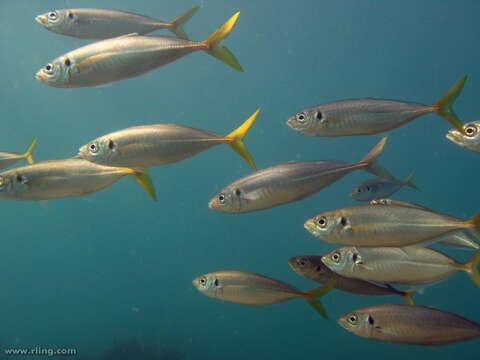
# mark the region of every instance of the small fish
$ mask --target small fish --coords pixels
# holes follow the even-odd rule
[[[390,179],[378,178],[368,180],[355,187],[349,194],[354,200],[359,201],[370,201],[374,199],[387,197],[395,193],[399,190],[404,186],[408,186],[418,190],[417,186],[412,182],[413,178],[413,173],[405,179],[407,180],[401,182],[391,181]]]
[[[34,138],[31,143],[26,152],[22,154],[10,152],[0,152],[0,169],[6,168],[11,166],[16,163],[22,159],[26,159],[29,164],[33,164],[33,161],[32,154],[35,148],[37,143],[37,139],[35,138]]]
[[[464,131],[462,132],[454,128],[448,131],[446,138],[455,144],[475,152],[480,152],[480,133],[479,135],[480,127],[480,121],[474,121],[464,125]]]
[[[374,340],[393,343],[421,345],[442,345],[475,338],[480,336],[480,325],[470,320],[449,312],[428,307],[415,305],[386,304],[367,307],[355,310],[339,318],[338,324],[349,332],[361,337]]]
[[[468,262],[462,264],[438,251],[420,246],[411,246],[402,248],[388,247],[362,248],[358,247],[346,247],[337,249],[322,257],[322,261],[329,269],[342,276],[383,283],[408,284],[412,285],[433,283],[443,279],[459,271],[465,271],[472,279],[479,288],[480,286],[480,273],[477,267],[480,262],[480,252],[476,253]]]
[[[376,284],[368,281],[342,276],[331,270],[322,262],[322,256],[306,256],[298,256],[290,258],[288,262],[291,268],[299,275],[319,283],[333,283],[335,288],[339,290],[355,294],[373,296],[400,295],[410,304],[414,304],[410,294],[414,291],[404,291],[396,289],[388,284]]]
[[[304,298],[317,311],[325,318],[328,318],[327,313],[317,298],[322,296],[332,289],[333,284],[328,284],[318,288],[305,292],[303,292],[285,283],[256,273],[239,271],[219,271],[199,276],[192,281],[196,289],[206,296],[224,301],[252,305],[269,305],[297,298]]]
[[[128,168],[110,167],[95,164],[86,160],[75,158],[70,159],[50,160],[16,168],[0,173],[0,198],[12,200],[32,200],[36,201],[81,196],[100,190],[112,184],[126,175],[131,175],[153,199],[156,199],[155,191],[149,176],[144,170],[136,170]]]
[[[363,159],[355,163],[350,163],[339,161],[315,161],[293,162],[284,163],[259,170],[234,182],[223,189],[209,201],[209,207],[214,210],[227,213],[243,213],[271,208],[278,205],[301,200],[317,192],[351,172],[355,170],[362,169],[377,175],[394,179],[377,161],[388,138],[384,137]]]
[[[129,12],[101,9],[70,9],[54,10],[36,17],[35,20],[47,30],[63,35],[84,39],[107,39],[131,33],[145,34],[160,29],[168,29],[178,37],[184,39],[188,38],[182,27],[198,10],[201,6],[196,6],[169,22],[163,22],[153,18]]]
[[[182,57],[196,51],[204,51],[222,61],[236,70],[243,71],[239,63],[231,52],[220,44],[223,39],[227,37],[238,19],[241,12],[237,12],[224,24],[208,37],[205,41],[197,42],[170,37],[158,36],[144,36],[134,33],[93,43],[74,50],[53,60],[36,73],[36,79],[53,87],[66,88],[73,88],[95,86],[129,78],[135,77],[177,60]]]
[[[336,101],[320,105],[301,111],[287,120],[287,125],[295,131],[305,135],[321,137],[332,137],[376,134],[396,128],[426,114],[435,113],[451,123],[454,127],[463,132],[463,125],[451,107],[462,90],[468,76],[464,76],[455,83],[443,97],[434,104],[430,106],[416,103],[376,98],[367,98]]]
[[[222,136],[199,129],[169,124],[158,124],[132,127],[105,135],[90,142],[79,149],[79,157],[102,165],[126,167],[146,167],[174,163],[195,155],[213,146],[221,144],[228,144],[246,160],[251,167],[255,170],[255,164],[244,144],[243,139],[259,114],[259,108],[239,127],[226,136]]]
[[[432,240],[432,242],[438,243],[464,249],[471,249],[480,250],[480,244],[476,242],[472,235],[465,231],[457,231],[446,234]],[[370,204],[375,205],[393,205],[410,207],[424,209],[429,211],[433,211],[420,205],[398,200],[390,199],[375,199],[370,201]]]
[[[429,242],[444,235],[461,230],[470,230],[478,239],[480,235],[480,212],[468,220],[463,221],[448,215],[436,212],[425,208],[400,205],[361,204],[330,211],[318,215],[306,221],[304,226],[315,238],[334,244],[367,247],[400,247]]]

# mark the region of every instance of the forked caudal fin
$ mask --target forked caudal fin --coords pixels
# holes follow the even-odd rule
[[[335,282],[331,281],[333,282],[329,282],[322,286],[309,291],[305,292],[305,297],[307,301],[324,319],[328,319],[328,315],[325,309],[321,303],[317,298],[321,297],[325,295],[334,288]]]
[[[226,22],[208,37],[203,43],[206,47],[206,51],[211,55],[238,71],[243,72],[243,69],[233,54],[224,46],[220,45],[221,41],[227,37],[233,28],[241,12],[237,12]]]
[[[230,147],[246,160],[249,165],[256,171],[256,166],[252,156],[251,156],[244,143],[243,144],[243,139],[246,135],[248,131],[253,124],[260,112],[260,109],[257,109],[244,123],[225,137],[225,138],[229,143]]]
[[[405,300],[408,305],[414,305],[414,300],[413,302],[412,294],[416,292],[416,290],[414,289],[409,289],[404,291],[404,295],[403,296]]]
[[[480,212],[477,212],[474,216],[465,222],[467,228],[469,228],[473,233],[477,239],[480,239]]]
[[[28,160],[26,161],[30,164],[33,164],[34,162],[32,156],[32,155],[37,143],[37,138],[34,138],[31,143],[27,150],[23,155],[24,158]]]
[[[383,137],[377,145],[361,160],[360,160],[359,164],[364,164],[365,170],[375,175],[380,177],[385,178],[398,183],[403,183],[392,175],[384,168],[379,163],[378,159],[382,152],[387,141],[387,137]]]
[[[192,8],[191,8],[181,15],[172,20],[169,24],[171,25],[170,30],[173,33],[178,37],[187,40],[189,39],[183,28],[183,26],[200,8],[200,6],[196,6]]]
[[[463,134],[465,134],[464,127],[460,120],[452,108],[455,101],[459,95],[468,77],[464,76],[457,81],[447,92],[432,106],[436,109],[436,113],[452,124],[456,128]]]
[[[138,168],[134,169],[126,168],[128,173],[132,175],[133,177],[137,182],[147,193],[150,197],[156,201],[157,200],[156,193],[153,183],[148,173],[147,169],[142,168]]]
[[[473,256],[465,265],[465,270],[469,275],[478,288],[479,286],[480,288],[480,251],[477,251]]]

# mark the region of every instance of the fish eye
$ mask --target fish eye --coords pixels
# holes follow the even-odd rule
[[[322,228],[326,227],[327,223],[327,219],[323,216],[321,217],[317,220],[317,224]]]
[[[305,264],[305,259],[302,258],[298,260],[298,264],[301,266],[305,266],[306,262]]]
[[[94,143],[93,143],[89,145],[89,149],[91,153],[96,153],[98,152],[98,148],[96,144]]]
[[[339,253],[338,252],[334,252],[336,253],[333,253],[331,257],[332,259],[335,263],[339,263],[341,257]]]
[[[201,278],[199,281],[201,285],[206,285],[207,281],[206,278]]]
[[[302,111],[300,114],[299,112],[296,116],[297,121],[301,122],[299,123],[304,123],[305,121],[305,115]]]
[[[240,189],[236,189],[235,191],[235,195],[238,196],[242,195],[241,194],[241,193]]]
[[[224,194],[220,194],[218,197],[219,202],[222,204],[226,203],[225,202],[225,196]]]
[[[52,74],[54,70],[54,65],[50,63],[48,64],[44,67],[44,71],[48,73],[48,74]]]
[[[48,14],[48,18],[51,20],[56,20],[58,17],[58,15],[56,11],[53,11]]]
[[[477,128],[475,126],[471,125],[465,128],[465,133],[468,137],[472,137],[476,135],[477,131]]]
[[[348,317],[348,322],[352,324],[356,324],[358,318],[357,317],[355,314],[353,314]]]
[[[66,58],[68,59],[65,59],[64,63],[68,68],[71,64],[71,63],[70,59]]]

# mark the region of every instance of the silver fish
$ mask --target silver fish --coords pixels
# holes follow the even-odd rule
[[[70,159],[50,160],[16,168],[0,173],[0,198],[12,200],[45,200],[61,198],[82,196],[102,189],[112,184],[126,175],[132,175],[135,179],[147,192],[152,198],[156,199],[154,189],[148,174],[142,171],[128,168],[110,167],[95,164],[86,160],[75,158]]]
[[[192,283],[196,289],[206,296],[224,301],[258,306],[269,305],[297,298],[303,298],[320,313],[323,317],[327,318],[327,313],[317,298],[323,296],[332,288],[331,284],[326,285],[310,291],[303,292],[283,282],[256,273],[240,271],[219,271],[202,275],[193,279]]]
[[[321,190],[354,170],[363,169],[379,176],[394,178],[378,164],[378,157],[382,151],[387,139],[385,136],[360,162],[350,163],[339,161],[319,161],[289,162],[259,170],[234,182],[223,189],[209,201],[209,207],[214,210],[227,213],[243,213],[266,209],[279,205],[303,199]]]
[[[169,22],[165,22],[149,17],[129,12],[113,10],[80,8],[81,9],[70,9],[54,10],[36,17],[35,20],[47,30],[63,35],[84,39],[107,39],[131,33],[145,34],[160,29],[168,29],[178,37],[184,39],[189,39],[183,29],[183,25],[197,12],[200,6],[196,6]]]
[[[36,146],[37,140],[38,139],[34,138],[31,143],[26,152],[22,154],[11,152],[0,152],[0,169],[6,168],[11,166],[19,161],[23,159],[26,159],[29,164],[33,164],[33,161],[32,154]]]
[[[381,178],[377,178],[368,180],[353,188],[349,194],[354,200],[359,201],[370,201],[374,199],[381,198],[386,198],[400,190],[403,186],[407,186],[419,190],[413,182],[413,173],[404,181],[400,182],[392,181],[388,179]]]
[[[337,322],[340,326],[358,336],[369,339],[386,342],[404,344],[427,345],[442,345],[475,338],[480,336],[480,324],[452,313],[424,306],[391,304],[386,304],[367,307],[355,310],[341,317]]]
[[[36,74],[36,79],[51,86],[62,88],[71,88],[95,86],[138,76],[159,67],[170,63],[184,56],[196,51],[204,51],[224,62],[236,70],[243,71],[240,65],[231,52],[220,44],[222,40],[228,36],[241,12],[237,12],[229,20],[202,42],[195,42],[172,37],[154,36],[142,36],[135,33],[101,41],[77,49],[55,59],[41,69]]]
[[[463,221],[448,215],[436,212],[423,208],[400,205],[369,205],[355,205],[322,213],[306,221],[304,226],[312,235],[321,240],[334,244],[367,247],[378,247],[382,246],[393,247],[401,247],[433,241],[441,236],[461,230],[470,230],[478,239],[480,235],[480,212],[467,221]]]
[[[430,106],[417,103],[375,98],[367,98],[336,101],[320,105],[301,111],[287,120],[287,125],[295,131],[305,135],[323,137],[332,137],[376,134],[396,128],[424,115],[431,113],[436,113],[451,123],[454,127],[463,133],[463,126],[451,107],[462,89],[467,77],[465,76],[458,80],[446,94],[434,104]]]
[[[459,271],[465,271],[480,288],[480,274],[477,268],[480,261],[480,252],[478,252],[465,264],[460,263],[438,251],[420,246],[411,246],[402,248],[386,247],[367,248],[353,247],[346,247],[337,249],[322,257],[322,261],[329,269],[342,276],[382,283],[414,284],[425,284],[439,281]]]
[[[465,131],[461,132],[455,128],[448,131],[446,138],[455,144],[462,147],[475,152],[480,152],[480,121],[474,121],[464,125],[464,130]]]
[[[255,164],[243,142],[244,137],[260,112],[260,108],[239,127],[226,136],[221,136],[214,133],[194,128],[169,124],[160,124],[131,127],[105,135],[90,142],[79,149],[79,157],[102,165],[128,167],[146,167],[173,163],[183,160],[219,144],[228,144],[236,151],[255,169]]]

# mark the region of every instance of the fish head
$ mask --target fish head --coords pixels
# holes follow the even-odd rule
[[[339,318],[337,323],[342,327],[348,331],[362,337],[367,337],[371,333],[374,321],[372,317],[366,312],[361,310],[356,310],[346,314]]]
[[[352,256],[357,250],[353,247],[346,247],[337,249],[323,256],[321,260],[329,269],[337,273],[343,273],[346,271],[351,272],[352,263],[351,262]]]
[[[304,110],[292,116],[287,119],[286,124],[293,130],[299,133],[306,135],[314,136],[315,134],[316,120],[315,115],[315,111],[309,110]]]
[[[353,188],[351,192],[349,194],[352,198],[353,199],[357,201],[368,201],[373,197],[371,196],[375,196],[375,187],[370,185],[362,184]]]
[[[319,256],[297,256],[289,259],[288,262],[293,271],[295,271],[298,275],[308,277],[317,277],[326,273],[326,267],[321,261]]]
[[[244,206],[248,204],[248,199],[244,195],[244,191],[236,186],[230,186],[225,188],[216,195],[210,200],[208,204],[209,208],[220,212],[229,213],[238,213],[248,211]]]
[[[216,297],[217,292],[220,286],[219,280],[214,273],[205,274],[197,277],[192,280],[193,286],[199,291],[205,295],[212,297]]]
[[[61,33],[75,25],[77,18],[73,11],[69,10],[52,10],[52,11],[36,16],[35,19],[37,22],[47,29],[54,32]]]
[[[334,242],[338,239],[342,239],[346,234],[351,232],[351,228],[347,216],[337,209],[333,211],[320,214],[308,220],[304,223],[304,227],[314,236],[318,239],[328,242]]]
[[[14,196],[17,194],[27,191],[29,187],[29,180],[27,176],[21,171],[16,170],[12,169],[0,175],[0,197],[5,197]]]
[[[480,121],[473,121],[475,122],[468,123],[464,125],[464,133],[462,133],[456,128],[449,130],[447,134],[446,133],[446,138],[457,145],[473,151],[480,152]]]
[[[116,142],[112,139],[107,137],[101,137],[90,142],[84,145],[79,149],[78,156],[83,159],[88,160],[95,163],[108,165],[118,153],[117,150],[118,147]]]
[[[44,83],[50,86],[64,88],[69,87],[70,80],[72,75],[72,69],[74,69],[74,65],[72,61],[68,56],[65,55],[55,59],[47,64],[38,71],[35,76],[36,80]]]

